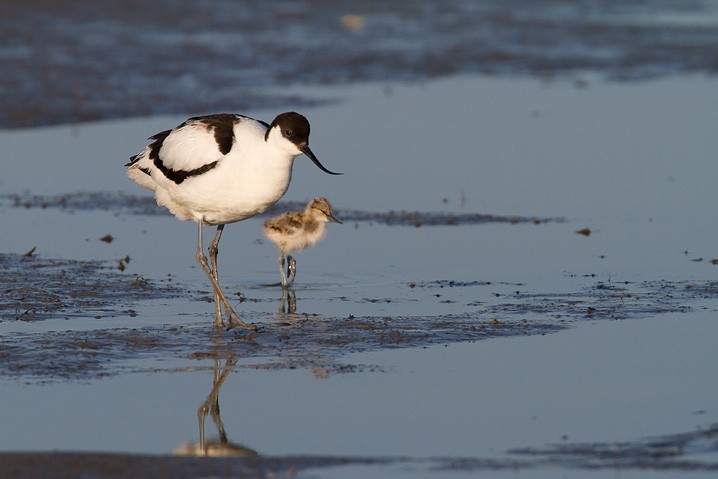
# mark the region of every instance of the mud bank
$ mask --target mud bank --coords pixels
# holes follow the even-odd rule
[[[701,430],[610,444],[596,443],[592,444],[566,443],[543,449],[528,448],[509,451],[510,457],[502,459],[470,457],[433,457],[425,458],[391,457],[286,456],[282,457],[255,455],[243,458],[174,457],[92,453],[0,453],[0,471],[6,477],[42,477],[48,479],[75,477],[118,479],[143,477],[181,479],[211,476],[220,478],[269,477],[314,477],[318,472],[336,477],[338,467],[358,468],[370,474],[380,474],[400,470],[422,476],[426,474],[473,473],[510,471],[515,474],[548,467],[583,473],[605,470],[610,474],[630,475],[631,471],[688,473],[707,473],[718,471],[718,462],[704,459],[700,455],[718,452],[715,442],[718,437],[718,424]]]
[[[166,358],[196,359],[237,357],[245,359],[253,358],[252,368],[279,369],[307,368],[324,375],[370,369],[373,365],[345,363],[344,358],[352,353],[482,340],[491,338],[545,334],[559,331],[583,320],[623,320],[690,311],[698,300],[718,299],[718,282],[657,281],[610,283],[596,281],[593,285],[574,292],[527,293],[517,289],[514,293],[494,294],[491,301],[475,301],[461,305],[469,312],[440,315],[382,315],[350,314],[344,318],[311,313],[296,313],[297,292],[292,290],[281,298],[279,313],[245,312],[243,320],[261,325],[259,332],[214,330],[206,321],[156,327],[117,328],[107,319],[118,316],[137,316],[136,309],[145,301],[165,302],[180,298],[192,301],[209,301],[205,291],[188,289],[169,280],[151,281],[121,273],[115,265],[94,261],[65,261],[5,254],[1,256],[4,292],[0,305],[3,321],[48,321],[49,331],[6,333],[0,339],[0,375],[17,377],[27,381],[89,379],[131,371],[162,370],[162,366],[138,365],[130,361],[140,357],[148,360]],[[449,290],[462,290],[462,297],[481,297],[492,282],[436,280],[399,285],[395,288],[421,291],[427,304],[447,301]],[[355,303],[359,312],[376,303],[410,301],[390,297],[348,298],[340,288],[328,294],[326,301]],[[53,330],[57,319],[92,317],[98,320],[90,330]],[[254,298],[251,291],[236,294],[251,304],[276,299]]]
[[[106,1],[90,7],[84,2],[65,2],[62,7],[43,0],[31,11],[12,1],[0,6],[0,17],[6,20],[0,38],[4,74],[0,82],[0,127],[31,126],[148,115],[306,106],[334,101],[331,96],[285,92],[288,84],[345,84],[358,81],[413,81],[465,73],[548,78],[592,70],[614,79],[642,79],[687,72],[716,73],[717,15],[710,2],[695,1],[677,4],[655,0],[640,2],[507,2],[452,0],[437,4],[430,2],[349,5],[305,0],[288,4],[267,4],[248,10],[236,2],[224,1],[207,5],[187,0],[179,2],[162,0],[151,4]]]

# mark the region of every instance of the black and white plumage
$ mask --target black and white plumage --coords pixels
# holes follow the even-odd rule
[[[257,328],[241,321],[228,302],[219,285],[216,260],[219,242],[225,224],[243,220],[263,212],[277,202],[286,192],[291,180],[293,161],[299,154],[306,154],[324,173],[335,174],[323,166],[310,149],[308,143],[310,125],[305,117],[295,112],[279,114],[270,124],[237,114],[217,114],[190,118],[176,128],[159,133],[149,138],[154,141],[126,165],[128,176],[140,185],[154,192],[158,205],[166,207],[180,220],[192,220],[198,222],[198,240],[197,259],[213,285],[215,300],[215,326],[222,326],[221,304],[225,309],[230,327]],[[216,225],[217,229],[209,248],[211,268],[203,252],[202,229],[204,225]]]

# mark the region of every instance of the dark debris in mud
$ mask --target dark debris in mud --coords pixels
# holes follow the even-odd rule
[[[413,282],[409,283],[409,288],[455,288],[486,286],[493,284],[491,281],[469,281],[447,280],[432,280],[434,281],[418,282],[420,283]],[[507,283],[503,282],[498,284],[504,285],[521,286],[521,283]]]
[[[491,307],[494,314],[539,314],[548,319],[610,319],[614,320],[636,318],[666,313],[680,313],[690,311],[688,301],[702,297],[718,297],[718,283],[706,282],[700,284],[662,281],[635,283],[610,283],[598,282],[594,285],[581,291],[570,293],[526,293],[518,292],[507,299],[511,300]]]
[[[133,315],[132,305],[140,300],[177,297],[185,292],[175,285],[153,281],[121,273],[116,264],[107,262],[52,259],[45,259],[34,254],[17,255],[0,253],[0,321],[16,320],[25,321],[36,321],[54,318],[90,317],[101,318],[122,315]]]
[[[495,287],[511,290],[507,293],[493,293],[495,301],[489,302],[482,300],[467,302],[466,306],[474,307],[476,317],[507,318],[530,318],[541,317],[543,320],[560,324],[580,320],[619,320],[653,316],[666,313],[683,313],[691,310],[691,303],[697,300],[718,298],[718,281],[684,281],[605,282],[600,281],[573,292],[528,292],[520,290],[523,284],[517,283],[474,281],[435,280],[426,282],[408,283],[409,288],[433,291]],[[438,298],[443,298],[444,294],[435,294]],[[458,294],[456,298],[467,297]]]
[[[128,214],[153,216],[158,215],[170,215],[167,209],[158,207],[153,197],[145,195],[133,195],[120,192],[77,192],[59,195],[34,195],[29,193],[0,195],[0,204],[17,208],[58,209],[69,212],[97,210]],[[360,222],[399,226],[454,226],[493,223],[508,223],[512,224],[525,223],[541,224],[551,222],[563,222],[562,218],[546,218],[496,215],[476,213],[414,212],[400,211],[372,212],[344,209],[337,209],[333,212],[345,222]],[[259,216],[271,216],[291,210],[302,210],[306,207],[305,203],[293,201],[281,201]]]

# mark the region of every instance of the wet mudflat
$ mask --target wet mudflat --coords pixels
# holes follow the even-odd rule
[[[69,476],[126,478],[141,477],[165,478],[226,477],[295,477],[308,469],[320,477],[336,476],[354,477],[353,472],[402,476],[443,475],[455,473],[469,473],[494,477],[521,476],[528,471],[562,468],[577,470],[585,477],[609,477],[619,468],[622,477],[647,477],[656,472],[674,473],[678,471],[690,471],[690,477],[711,477],[718,469],[718,465],[698,463],[683,459],[684,454],[702,454],[715,452],[711,445],[718,436],[718,427],[669,436],[656,437],[634,442],[559,445],[543,450],[514,450],[515,458],[500,461],[489,459],[437,457],[419,460],[405,457],[331,457],[313,456],[263,457],[242,447],[242,453],[223,458],[142,456],[100,453],[78,454],[69,453],[11,454],[0,453],[0,469],[11,476],[57,478]]]
[[[299,272],[293,292],[282,298],[273,245],[261,238],[261,217],[227,227],[220,256],[222,282],[244,320],[261,326],[258,332],[212,330],[211,291],[194,262],[195,226],[174,220],[123,176],[122,163],[144,145],[144,137],[180,122],[175,117],[105,122],[0,133],[3,163],[2,230],[0,325],[0,392],[13,409],[3,412],[2,423],[13,432],[0,438],[0,469],[27,475],[82,472],[94,477],[201,477],[284,476],[321,477],[487,475],[538,478],[576,472],[589,477],[648,477],[662,470],[689,477],[709,477],[718,467],[716,435],[718,389],[713,379],[718,306],[716,222],[711,220],[714,190],[717,112],[705,100],[716,90],[715,80],[695,77],[626,84],[606,84],[588,75],[581,89],[573,82],[458,78],[421,85],[368,85],[329,93],[346,96],[344,103],[304,111],[312,123],[312,148],[324,163],[346,173],[341,179],[321,177],[303,157],[296,160],[294,181],[281,208],[294,207],[317,195],[329,197],[345,224],[331,229],[319,245],[297,255]],[[204,420],[207,451],[219,458],[174,457],[198,451],[200,415]]]
[[[340,85],[360,81],[417,81],[460,74],[525,75],[545,78],[592,70],[609,79],[654,79],[679,73],[717,72],[715,61],[718,48],[718,12],[712,0],[673,3],[660,0],[618,1],[582,0],[578,2],[484,0],[479,4],[470,0],[445,0],[439,4],[428,2],[367,4],[305,0],[247,8],[230,0],[221,0],[208,4],[187,0],[161,0],[150,3],[105,1],[91,5],[77,0],[62,3],[39,0],[31,10],[16,2],[1,3],[0,57],[5,73],[0,85],[0,127],[22,127],[104,119],[214,111],[245,111],[291,105],[295,108],[332,102],[339,97],[320,92],[286,91],[287,85]]]
[[[189,287],[185,290],[176,285],[155,284],[138,277],[133,279],[96,262],[41,261],[3,255],[4,298],[2,308],[4,320],[25,322],[89,316],[96,320],[107,319],[101,326],[88,330],[65,330],[52,333],[24,332],[19,328],[4,335],[0,366],[4,375],[43,381],[95,378],[113,374],[163,368],[129,361],[139,356],[171,358],[239,357],[252,360],[253,368],[321,368],[325,375],[361,369],[367,365],[343,363],[344,356],[354,353],[386,349],[423,347],[431,345],[515,336],[540,335],[560,331],[581,320],[626,319],[690,311],[696,301],[718,299],[718,281],[678,282],[663,281],[613,285],[601,283],[570,293],[495,293],[496,300],[467,303],[473,311],[431,315],[329,316],[296,312],[297,292],[292,290],[279,299],[279,313],[250,312],[244,317],[262,326],[258,332],[214,330],[201,321],[192,324],[113,328],[109,318],[120,316],[137,317],[142,300],[191,300],[207,303],[207,298]],[[466,289],[479,297],[480,291],[494,286],[489,282],[466,282],[442,280],[417,283],[397,284],[397,288],[422,290],[409,300],[384,297],[353,299],[332,294],[325,297],[325,301],[355,303],[358,312],[373,304],[391,303],[416,302],[421,304],[457,302],[443,290]],[[276,305],[276,298],[252,298],[250,303],[269,302]],[[503,288],[523,285],[495,285]]]

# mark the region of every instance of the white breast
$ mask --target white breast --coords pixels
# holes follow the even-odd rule
[[[128,175],[142,185],[155,191],[158,204],[166,207],[178,218],[184,220],[202,220],[209,224],[223,224],[238,221],[263,212],[281,198],[287,190],[291,179],[293,160],[299,152],[273,140],[272,136],[265,142],[266,125],[244,117],[239,117],[233,127],[234,139],[230,150],[226,155],[221,152],[213,131],[202,124],[189,122],[171,132],[164,140],[158,152],[164,167],[176,171],[192,171],[217,162],[211,168],[201,174],[191,175],[179,182],[170,179],[156,167],[150,156],[150,147],[142,153],[139,160],[128,169]],[[150,171],[150,175],[142,174],[142,169]]]

